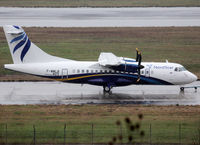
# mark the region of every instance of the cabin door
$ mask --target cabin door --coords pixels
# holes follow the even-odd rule
[[[68,78],[68,69],[62,69],[62,79],[67,78]]]
[[[145,75],[146,77],[150,77],[150,68],[146,68],[145,71]]]

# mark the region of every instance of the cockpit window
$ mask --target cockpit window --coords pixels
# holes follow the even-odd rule
[[[180,71],[186,71],[186,70],[183,66],[182,68],[181,66]]]
[[[177,72],[185,71],[187,70],[183,67],[177,67],[173,70]]]

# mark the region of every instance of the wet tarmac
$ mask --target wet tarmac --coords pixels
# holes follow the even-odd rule
[[[174,7],[170,8],[162,7],[137,8],[10,8],[0,7],[0,26],[11,24],[9,25],[17,25],[31,27],[31,26],[46,27],[140,27],[161,26],[159,27],[168,26],[200,26],[200,7]]]
[[[156,105],[200,105],[200,88],[198,88],[196,92],[194,88],[185,89],[185,92],[180,92],[180,86],[154,86],[132,85],[130,86],[113,88],[112,93],[108,94],[109,93],[103,93],[102,87],[88,85],[72,84],[57,82],[0,82],[0,104],[4,104],[8,105],[15,104],[21,105],[22,104],[57,104],[55,105],[64,104],[133,104]],[[200,80],[191,84],[186,86],[200,86]]]

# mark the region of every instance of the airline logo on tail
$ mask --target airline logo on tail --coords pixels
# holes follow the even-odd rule
[[[17,43],[14,48],[13,50],[13,54],[20,48],[24,45],[24,46],[22,50],[20,58],[23,63],[23,60],[31,45],[31,42],[25,32],[23,32],[23,33],[11,40],[10,43],[11,45],[13,42],[17,42]],[[14,28],[19,29],[21,29],[17,26],[13,26]]]

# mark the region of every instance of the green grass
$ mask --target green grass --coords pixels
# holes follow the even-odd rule
[[[97,60],[99,56],[100,52],[111,52],[119,56],[135,58],[135,48],[138,47],[142,52],[143,57],[143,61],[165,62],[166,58],[170,62],[174,62],[179,63],[183,65],[188,69],[200,77],[200,40],[200,27],[161,27],[159,28],[154,27],[150,28],[25,28],[25,30],[32,42],[33,42],[41,48],[48,53],[61,57],[78,60]],[[16,74],[20,74],[10,71],[8,71],[3,68],[3,64],[13,63],[12,61],[5,37],[2,29],[0,29],[0,76],[9,74],[13,75]]]
[[[93,138],[94,143],[107,143],[112,140],[112,137],[121,135],[120,126],[115,125],[117,120],[121,121],[122,127],[123,142],[128,142],[128,136],[130,135],[130,131],[128,131],[124,119],[125,117],[129,116],[134,124],[141,121],[137,118],[137,114],[141,113],[145,116],[141,122],[141,130],[145,130],[145,135],[142,139],[139,135],[137,131],[131,133],[133,135],[136,142],[149,142],[150,138],[150,123],[151,125],[151,137],[152,143],[179,143],[179,124],[181,124],[181,143],[198,143],[198,132],[200,120],[199,121],[200,106],[138,106],[130,105],[126,106],[122,105],[80,105],[82,106],[64,105],[57,106],[51,105],[31,105],[25,106],[0,106],[0,115],[4,117],[0,117],[0,143],[5,143],[6,137],[6,128],[5,124],[7,124],[7,143],[21,143],[30,144],[33,140],[33,125],[35,125],[36,135],[36,143],[63,143],[64,139],[64,124],[66,124],[66,143],[91,143],[92,129],[92,125],[93,123],[94,140]]]
[[[200,4],[199,0],[55,0],[57,1],[53,0],[1,0],[0,2],[0,6],[9,7],[13,7],[11,6],[18,7],[196,7],[200,6]]]

